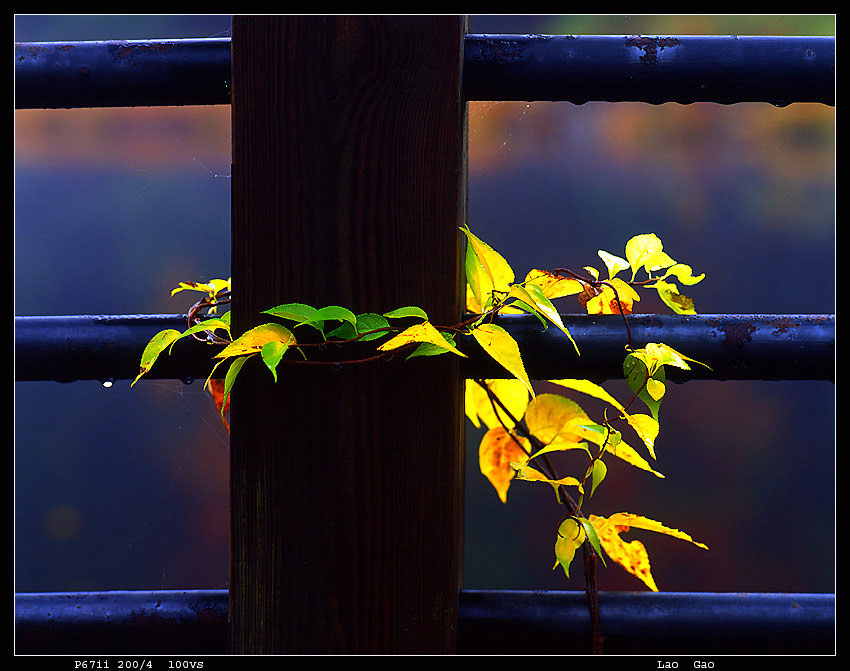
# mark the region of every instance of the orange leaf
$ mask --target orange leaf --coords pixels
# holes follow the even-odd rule
[[[659,591],[651,574],[649,558],[644,545],[638,540],[627,543],[620,538],[620,534],[629,531],[631,527],[650,530],[686,540],[704,549],[709,549],[705,545],[693,540],[687,533],[667,527],[654,520],[630,513],[616,513],[607,518],[591,515],[589,519],[597,533],[600,543],[608,556],[647,585],[652,591]]]
[[[515,474],[515,470],[510,466],[510,462],[525,462],[527,456],[515,438],[500,426],[491,429],[485,434],[479,446],[479,462],[480,470],[495,488],[502,502],[506,503],[507,492],[511,481]]]
[[[225,401],[222,409],[222,405],[224,390],[224,380],[216,379],[210,379],[207,383],[207,390],[214,402],[220,418],[224,427],[228,434],[230,434],[229,423],[225,417],[225,413],[229,412],[230,402],[230,397]]]

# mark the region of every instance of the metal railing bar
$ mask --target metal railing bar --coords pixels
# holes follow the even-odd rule
[[[635,349],[649,342],[662,342],[711,368],[693,364],[690,372],[667,366],[668,380],[683,381],[699,379],[718,380],[835,380],[835,315],[710,314],[706,315],[630,315],[628,320]],[[80,316],[15,316],[15,381],[125,380],[137,377],[141,354],[151,337],[165,328],[186,330],[185,315],[88,315]],[[581,350],[578,356],[569,339],[555,326],[544,327],[531,315],[502,315],[496,319],[519,343],[527,373],[531,379],[587,378],[596,380],[621,379],[627,334],[620,315],[583,315],[563,314],[562,320]],[[188,337],[177,342],[171,355],[162,355],[147,379],[205,379],[209,373],[214,348]],[[469,336],[458,335],[458,348],[469,356],[461,362],[464,377],[505,378],[511,375],[486,355]]]
[[[230,104],[230,38],[201,39],[47,42],[15,43],[15,109],[197,105]]]
[[[764,102],[781,105],[797,102],[814,102],[835,105],[835,39],[830,37],[714,36],[466,35],[464,58],[464,82],[466,99],[472,100],[567,101],[578,104],[594,101],[616,102],[679,103],[711,102],[725,104],[745,102]]]
[[[833,654],[835,650],[835,594],[599,592],[600,616],[607,654]],[[184,591],[130,591],[15,594],[15,653],[23,654],[226,654],[228,590],[188,590]],[[459,596],[458,653],[468,654],[581,654],[589,648],[590,623],[585,592],[461,590]]]
[[[766,102],[781,106],[798,101],[835,105],[835,37],[733,36],[468,35],[464,42],[464,93],[467,100],[536,101],[564,101],[580,104],[591,101],[665,103],[713,102],[717,103]],[[15,43],[15,109],[230,104],[230,37],[199,39]]]

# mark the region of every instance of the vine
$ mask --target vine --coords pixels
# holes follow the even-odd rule
[[[471,335],[481,348],[512,375],[508,378],[466,380],[464,412],[475,427],[487,429],[479,445],[479,467],[503,503],[514,480],[549,484],[565,513],[554,525],[554,570],[560,566],[568,580],[577,549],[583,548],[585,589],[592,621],[594,652],[602,652],[596,584],[596,562],[607,557],[657,592],[646,549],[640,541],[625,542],[620,536],[632,529],[650,530],[706,547],[686,533],[640,515],[622,511],[605,517],[584,512],[583,508],[606,477],[610,457],[661,478],[665,477],[651,467],[659,428],[659,407],[666,393],[665,366],[689,370],[692,363],[706,366],[659,342],[635,349],[627,317],[643,290],[653,290],[676,314],[695,314],[693,301],[679,291],[678,283],[694,286],[705,274],[694,276],[691,266],[672,260],[655,233],[636,235],[625,244],[625,258],[598,250],[608,277],[592,266],[585,266],[582,273],[566,268],[530,271],[520,283],[506,259],[465,227],[460,228],[467,240],[465,260],[466,308],[471,317],[452,325],[433,325],[424,309],[410,305],[387,312],[358,314],[340,306],[315,307],[301,303],[282,304],[262,312],[280,321],[261,324],[233,338],[229,311],[219,315],[218,310],[231,302],[231,280],[217,279],[207,283],[183,282],[171,292],[198,291],[206,294],[188,310],[186,330],[167,329],[156,334],[144,349],[136,382],[152,369],[159,355],[187,336],[222,347],[204,385],[211,392],[226,429],[229,398],[238,375],[248,358],[259,356],[277,382],[279,365],[347,365],[372,363],[407,352],[407,358],[448,354],[467,357],[455,344],[458,334]],[[592,419],[577,402],[556,393],[536,393],[526,373],[518,343],[497,321],[497,315],[528,313],[538,318],[543,328],[556,327],[569,339],[579,356],[581,351],[551,301],[574,294],[588,314],[622,315],[625,335],[623,372],[632,396],[621,403],[600,385],[585,379],[553,379],[546,382],[606,402],[601,418]],[[310,348],[340,348],[356,342],[377,344],[374,354],[345,359],[309,359]],[[586,453],[586,466],[570,475],[559,473],[553,461],[556,454],[576,450]],[[625,438],[633,433],[650,458],[643,457]],[[218,367],[230,361],[223,382],[213,378]],[[295,338],[295,332],[315,331],[312,339]],[[639,401],[647,410],[638,412],[633,408]]]

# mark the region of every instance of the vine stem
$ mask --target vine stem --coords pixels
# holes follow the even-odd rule
[[[597,554],[587,538],[583,545],[585,592],[587,598],[592,630],[592,654],[603,654],[603,640],[599,618],[599,609],[596,570]],[[505,431],[520,447],[528,457],[532,455],[508,428],[497,410],[497,406],[513,424],[516,429],[537,449],[544,447],[543,443],[530,432],[522,420],[517,420],[498,397],[483,380],[476,379],[475,382],[485,390],[497,419]],[[561,485],[558,488],[558,499],[568,508],[568,516],[578,516],[583,517],[579,506],[570,495],[565,486]],[[556,470],[547,455],[542,455],[546,476],[553,480],[558,479]]]

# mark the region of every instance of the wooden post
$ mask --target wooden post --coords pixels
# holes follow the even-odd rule
[[[285,302],[346,306],[357,312],[382,312],[408,305],[422,306],[435,324],[455,324],[462,314],[460,236],[466,202],[465,107],[461,95],[462,42],[467,20],[459,16],[234,16],[232,34],[232,257],[234,334],[268,320],[260,311]],[[461,575],[463,490],[462,389],[457,356],[446,356],[337,367],[281,364],[277,385],[257,357],[247,362],[232,394],[230,648],[236,654],[307,653],[452,653],[455,649],[458,593]]]

